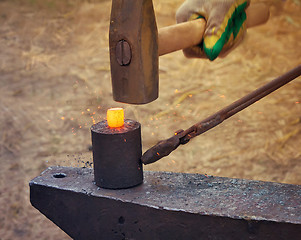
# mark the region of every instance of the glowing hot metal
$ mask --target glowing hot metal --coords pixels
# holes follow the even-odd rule
[[[123,108],[111,108],[107,110],[107,122],[109,127],[114,128],[118,128],[124,126],[124,112]]]

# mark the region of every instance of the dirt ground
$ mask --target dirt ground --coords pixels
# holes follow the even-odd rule
[[[271,16],[268,24],[248,30],[248,34],[244,42],[227,57],[213,62],[197,59],[187,59],[179,52],[160,57],[160,98],[154,102],[140,107],[117,103],[112,100],[108,43],[108,35],[111,1],[101,0],[96,1],[72,0],[0,0],[0,157],[1,161],[0,176],[0,240],[19,239],[68,239],[70,238],[30,205],[28,182],[48,166],[55,165],[82,167],[85,162],[93,160],[89,150],[90,140],[90,125],[104,119],[108,107],[123,107],[127,118],[135,119],[142,124],[143,149],[146,150],[158,141],[169,137],[177,130],[181,128],[185,129],[230,103],[301,63],[301,0],[274,1],[265,1],[271,3]],[[301,184],[301,77],[245,110],[229,119],[219,126],[196,138],[186,145],[182,146],[169,156],[154,164],[146,166],[146,170],[198,173],[237,178],[243,178],[295,184]],[[154,0],[158,26],[163,27],[174,23],[175,11],[184,0]]]

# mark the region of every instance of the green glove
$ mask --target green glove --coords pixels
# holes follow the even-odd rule
[[[251,0],[186,0],[178,10],[176,16],[177,22],[179,23],[200,18],[204,18],[206,21],[206,28],[202,42],[197,46],[183,50],[186,57],[190,57],[209,58],[212,62],[216,57],[226,55],[235,46],[241,41],[245,34],[246,30],[246,15],[245,10],[248,6]]]

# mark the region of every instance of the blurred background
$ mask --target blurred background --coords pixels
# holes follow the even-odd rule
[[[248,34],[242,44],[224,59],[218,59],[213,62],[197,59],[186,59],[180,51],[160,58],[160,95],[158,100],[147,105],[135,106],[117,103],[112,100],[108,39],[111,0],[0,0],[0,210],[0,240],[17,239],[71,239],[30,205],[28,182],[49,166],[54,165],[81,167],[87,166],[92,160],[90,132],[90,125],[104,119],[108,108],[113,107],[124,107],[126,117],[139,121],[142,125],[143,150],[146,150],[160,140],[170,137],[178,129],[185,129],[262,85],[301,64],[301,0],[264,0],[271,8],[271,17],[267,24],[248,30]],[[242,178],[296,184],[301,184],[301,79],[299,78],[226,121],[221,125],[194,139],[157,163],[146,166],[144,170],[197,173],[236,178]],[[154,0],[158,28],[175,23],[175,12],[184,0]]]

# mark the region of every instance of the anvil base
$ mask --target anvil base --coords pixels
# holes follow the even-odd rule
[[[94,179],[93,170],[86,168],[50,167],[30,182],[30,198],[32,205],[74,239],[88,240],[93,239],[117,240],[122,239],[152,240],[201,239],[207,240],[214,239],[228,240],[260,239],[266,240],[289,239],[301,239],[301,186],[287,184],[216,177],[194,174],[159,172],[145,172],[144,184],[133,188],[118,190],[112,190],[99,188],[93,183]]]

